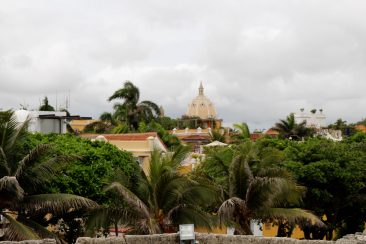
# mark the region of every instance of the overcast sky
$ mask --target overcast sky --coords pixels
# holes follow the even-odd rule
[[[186,112],[187,105],[198,92],[199,80],[203,81],[205,93],[216,105],[219,117],[227,124],[244,121],[249,123],[251,130],[267,128],[291,112],[297,112],[301,107],[307,110],[323,108],[328,124],[340,117],[352,123],[366,117],[366,1],[338,0],[272,0],[234,1],[166,0],[162,1],[62,0],[28,1],[2,0],[0,10],[0,109],[18,109],[22,103],[32,109],[39,107],[41,98],[47,95],[52,105],[64,106],[66,97],[70,93],[70,111],[74,114],[97,117],[104,111],[112,111],[112,105],[106,99],[128,79],[139,87],[142,100],[151,100],[163,106],[168,116],[179,117]]]

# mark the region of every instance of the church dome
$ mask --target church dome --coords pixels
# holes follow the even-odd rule
[[[199,89],[199,93],[197,97],[193,99],[191,103],[189,104],[186,115],[190,117],[199,117],[202,119],[212,119],[216,118],[216,111],[215,107],[211,101],[204,95],[204,89],[201,81],[201,83]]]

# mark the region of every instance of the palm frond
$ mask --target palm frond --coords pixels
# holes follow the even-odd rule
[[[27,132],[28,126],[30,119],[31,118],[27,118],[23,123],[18,123],[14,115],[13,114],[7,124],[7,129],[8,133],[6,142],[5,146],[2,144],[6,150],[6,151],[10,151],[14,146],[17,142],[18,142],[23,138],[24,138]]]
[[[37,240],[41,238],[30,228],[23,224],[19,222],[11,216],[10,215],[3,212],[2,215],[9,221],[9,225],[6,229],[4,235],[7,241],[8,240],[12,241],[33,240]]]
[[[282,192],[282,188],[290,184],[286,179],[278,177],[257,177],[259,176],[253,178],[248,187],[248,188],[245,200],[247,201],[248,208],[252,209],[256,209],[266,207],[268,208],[275,207],[276,203],[274,201],[278,195]]]
[[[5,170],[5,174],[7,175],[11,175],[11,169],[8,163],[7,156],[1,145],[0,148],[0,166],[2,166]]]
[[[0,208],[4,208],[7,207],[15,202],[18,202],[22,200],[24,196],[24,191],[19,184],[15,176],[5,176],[0,179]]]
[[[139,105],[142,105],[148,107],[151,112],[151,110],[158,116],[159,116],[161,111],[160,110],[159,106],[153,102],[145,100],[146,101],[141,101]]]
[[[17,221],[23,224],[32,229],[37,236],[42,239],[50,238],[56,240],[57,244],[61,244],[64,243],[56,234],[48,230],[48,229],[41,225],[35,222],[28,218],[22,218],[19,216],[18,215]]]
[[[165,225],[166,224],[187,224],[192,223],[196,226],[205,227],[209,229],[210,230],[213,226],[212,220],[212,216],[205,212],[199,208],[191,205],[182,204],[176,206],[169,211],[164,220]]]
[[[111,101],[115,99],[123,99],[128,102],[137,103],[139,99],[139,90],[132,82],[128,81],[126,81],[123,86],[124,87],[114,92],[114,94],[108,98],[108,101]]]
[[[247,193],[247,191],[249,184],[253,177],[253,174],[249,166],[245,157],[245,156],[241,155],[235,157],[229,169],[229,195],[232,196],[236,196],[244,198]]]
[[[70,194],[42,194],[38,195],[34,195],[26,197],[24,199],[19,206],[21,210],[26,211],[30,213],[40,212],[44,213],[48,213],[61,214],[69,211],[75,209],[92,209],[98,207],[98,204],[91,200],[86,198]]]
[[[220,223],[221,224],[230,221],[234,219],[234,216],[237,217],[246,217],[244,216],[237,216],[233,215],[239,210],[245,211],[246,209],[246,205],[245,201],[237,197],[231,197],[223,202],[220,207],[219,206],[218,212]]]
[[[25,167],[23,171],[19,174],[19,182],[29,194],[33,191],[37,189],[50,180],[54,178],[58,171],[62,169],[63,166],[67,163],[80,158],[80,157],[73,155],[60,155],[56,156],[46,159],[48,160],[42,160],[34,165],[29,165],[32,167]]]
[[[141,233],[150,234],[155,234],[162,233],[162,231],[159,225],[159,224],[155,218],[151,218],[145,219],[147,218],[143,218],[139,220],[141,221],[136,222],[135,225],[136,229]]]
[[[137,196],[124,186],[117,182],[114,182],[106,188],[106,191],[114,190],[115,191],[132,207],[137,211],[142,213],[141,214],[146,218],[150,218],[150,213],[148,208],[143,201],[140,200]]]
[[[176,147],[170,159],[171,167],[175,167],[179,165],[180,167],[181,162],[185,159],[186,159],[191,150],[190,151],[190,147],[182,145],[178,145],[180,146]]]
[[[324,226],[324,224],[317,216],[313,214],[309,211],[297,208],[266,208],[256,212],[254,217],[258,217],[261,219],[285,219],[289,221],[291,223],[299,223],[299,222],[304,220],[305,219],[309,220],[313,225]]]
[[[22,160],[18,162],[17,167],[14,173],[14,176],[19,177],[22,172],[25,168],[26,167],[34,164],[39,157],[44,155],[44,153],[48,151],[51,147],[51,145],[45,144],[42,144],[38,145],[27,154]]]
[[[88,216],[86,224],[86,236],[94,236],[94,233],[102,228],[110,228],[108,227],[117,222],[126,225],[133,225],[138,219],[138,215],[126,208],[109,206],[107,207],[102,207],[94,209],[88,212]]]
[[[250,138],[250,132],[248,124],[244,122],[240,123],[242,124],[235,124],[233,125],[235,129],[239,130],[240,135],[240,139],[245,139]]]

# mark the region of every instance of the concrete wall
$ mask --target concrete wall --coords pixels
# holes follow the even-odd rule
[[[228,243],[233,244],[366,244],[366,238],[354,238],[354,235],[343,238],[336,241],[312,240],[300,240],[289,238],[264,237],[244,236],[232,236],[217,234],[208,234],[196,233],[196,240],[200,244],[224,244]],[[76,243],[79,244],[144,244],[179,244],[179,234],[159,234],[157,235],[127,235],[122,237],[116,238],[93,238],[83,237],[78,239]]]

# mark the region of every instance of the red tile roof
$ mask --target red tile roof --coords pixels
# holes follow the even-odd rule
[[[146,133],[135,133],[117,134],[101,134],[109,141],[113,140],[126,141],[144,141],[148,139],[150,137],[158,137],[157,133],[155,132],[148,132]]]
[[[151,136],[154,137],[158,137],[157,133],[155,132],[148,132],[146,133],[136,133],[116,134],[81,134],[80,136],[84,138],[94,139],[98,136],[100,135],[104,137],[109,141],[111,140],[128,141],[143,141],[147,140],[147,138]]]
[[[366,126],[364,125],[356,125],[355,128],[356,130],[366,133]]]
[[[279,132],[275,130],[272,128],[269,129],[265,132],[264,133],[268,135],[279,135]]]
[[[203,140],[210,140],[212,139],[208,136],[200,135],[188,135],[190,136],[178,137],[182,140],[198,140],[196,141]]]
[[[109,141],[146,141],[148,137],[156,137],[164,147],[166,149],[168,148],[158,135],[157,132],[147,132],[145,133],[135,133],[115,134],[80,134],[81,137],[90,139],[94,139],[99,136],[101,135]]]
[[[250,135],[250,139],[254,141],[255,141],[260,138],[264,136],[263,135],[262,133],[251,133]]]

